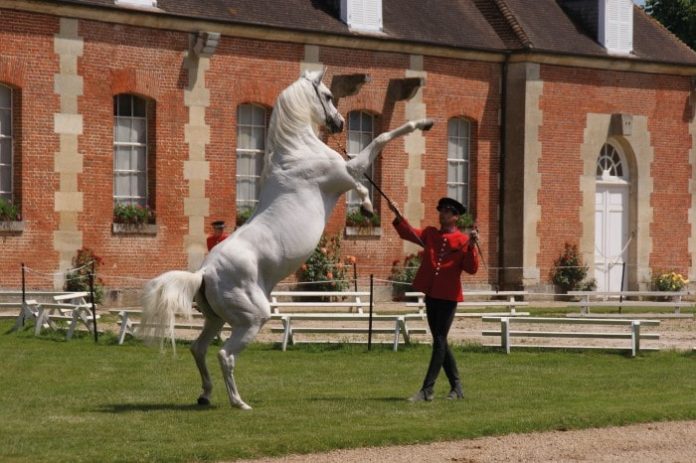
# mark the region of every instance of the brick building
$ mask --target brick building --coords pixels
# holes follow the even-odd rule
[[[254,205],[266,124],[276,96],[306,69],[328,68],[327,75],[349,130],[326,140],[335,149],[357,150],[377,134],[415,118],[432,117],[437,123],[429,133],[412,135],[386,147],[372,174],[414,224],[436,224],[435,202],[443,195],[458,196],[475,216],[482,235],[486,267],[464,284],[497,287],[548,288],[553,264],[567,242],[577,245],[601,288],[646,288],[653,273],[672,268],[693,277],[696,268],[695,128],[692,107],[696,54],[628,0],[461,0],[430,2],[401,0],[0,0],[0,195],[20,209],[20,220],[0,222],[0,287],[18,287],[21,262],[31,268],[28,284],[35,287],[59,286],[78,249],[87,247],[103,258],[102,271],[106,286],[121,287],[174,268],[196,269],[206,252],[205,241],[212,220],[231,221]],[[345,222],[353,204],[350,194],[333,215],[326,231],[343,236],[343,253],[357,255],[360,274],[388,278],[391,262],[414,250],[395,236],[389,210],[374,196],[382,226],[356,231]],[[134,229],[113,222],[115,206],[137,204],[154,211],[153,223]]]

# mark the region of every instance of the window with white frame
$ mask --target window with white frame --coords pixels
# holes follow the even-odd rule
[[[255,104],[240,104],[237,111],[237,155],[236,178],[236,204],[238,214],[245,210],[253,210],[258,202],[260,189],[260,179],[263,169],[267,123],[267,109]]]
[[[470,146],[471,126],[470,122],[463,118],[451,118],[448,123],[448,143],[447,166],[447,195],[457,200],[469,209],[470,163]]]
[[[348,114],[347,135],[347,144],[346,149],[349,156],[354,156],[365,148],[374,139],[375,120],[375,116],[369,113],[362,111],[352,111]],[[356,210],[361,206],[361,202],[360,198],[355,190],[351,190],[346,194],[348,211]],[[373,200],[373,188],[367,179],[362,178],[360,182],[368,188],[370,200]],[[374,181],[375,173],[375,163],[372,163],[366,172]]]
[[[604,180],[612,178],[626,179],[628,176],[621,155],[615,146],[609,143],[605,143],[601,149],[597,161],[596,176]]]
[[[147,128],[148,124],[147,115],[147,101],[134,95],[124,94],[115,96],[113,100],[114,110],[114,204],[148,206],[147,192],[148,141]]]
[[[12,89],[4,85],[0,85],[0,197],[10,202],[13,198],[13,130],[12,123],[13,119],[12,102],[13,96]]]

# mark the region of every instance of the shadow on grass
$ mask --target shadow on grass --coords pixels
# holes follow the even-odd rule
[[[135,412],[171,411],[206,411],[216,409],[219,407],[214,405],[183,404],[161,403],[135,403],[131,404],[105,404],[93,410],[99,413],[108,413],[115,414]]]

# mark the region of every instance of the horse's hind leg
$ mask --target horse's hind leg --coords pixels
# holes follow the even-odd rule
[[[232,334],[225,342],[222,349],[218,352],[218,357],[221,367],[231,406],[250,411],[251,407],[242,400],[237,388],[234,377],[235,357],[255,338],[264,322],[260,321],[246,325],[238,325],[234,326]]]
[[[219,333],[224,323],[223,320],[213,315],[206,315],[203,329],[198,337],[191,345],[190,349],[200,373],[202,381],[202,392],[198,399],[198,405],[209,405],[212,391],[212,383],[206,362],[206,356],[209,345]]]

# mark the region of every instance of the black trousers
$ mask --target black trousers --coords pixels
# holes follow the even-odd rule
[[[457,302],[453,301],[431,298],[426,296],[425,303],[428,323],[433,339],[432,355],[423,385],[422,389],[428,391],[432,391],[441,368],[443,368],[450,384],[453,389],[460,381],[459,375],[455,359],[448,345],[447,337],[453,321],[457,306]]]

